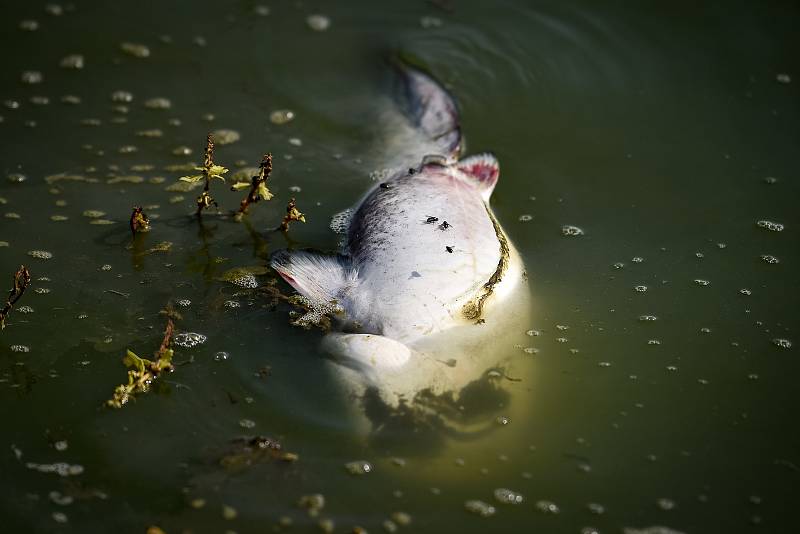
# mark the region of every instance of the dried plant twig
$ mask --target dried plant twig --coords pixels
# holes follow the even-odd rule
[[[266,182],[272,171],[272,153],[267,153],[263,158],[259,170],[259,174],[252,177],[251,183],[241,182],[232,185],[231,189],[235,191],[250,187],[250,190],[245,198],[241,201],[239,209],[236,214],[237,220],[241,220],[251,203],[255,203],[261,200],[269,200],[274,197],[266,186]]]
[[[31,280],[31,276],[29,270],[23,265],[21,265],[14,275],[13,282],[13,286],[9,293],[9,295],[5,304],[0,312],[0,330],[4,329],[6,325],[6,319],[16,303],[22,296],[29,285]]]

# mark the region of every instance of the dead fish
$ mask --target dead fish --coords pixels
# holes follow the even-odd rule
[[[404,98],[410,123],[417,129],[420,145],[437,150],[409,169],[407,161],[397,173],[370,189],[353,210],[344,247],[336,254],[297,250],[278,251],[271,257],[271,266],[300,293],[321,309],[335,305],[340,312],[334,318],[336,331],[325,335],[323,347],[340,367],[339,371],[362,390],[375,387],[386,402],[395,406],[401,398],[408,400],[424,389],[435,393],[456,392],[507,355],[510,346],[498,342],[498,336],[521,325],[527,315],[528,296],[522,260],[490,208],[490,199],[500,176],[497,157],[487,152],[460,158],[462,140],[455,100],[431,76],[403,65],[400,69]],[[456,366],[443,365],[441,361],[457,360]],[[436,227],[428,226],[439,220],[449,221]]]

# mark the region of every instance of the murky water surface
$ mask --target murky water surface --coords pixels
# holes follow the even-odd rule
[[[141,2],[9,3],[3,7],[0,82],[0,279],[5,289],[19,264],[29,265],[33,280],[0,338],[0,399],[4,415],[0,443],[0,505],[4,530],[81,532],[140,531],[155,525],[167,532],[353,531],[424,532],[794,532],[797,524],[800,436],[797,424],[799,227],[800,10],[788,2],[693,5],[664,1],[645,7],[589,2],[418,2]],[[382,58],[397,49],[410,53],[448,85],[460,102],[469,151],[494,150],[502,168],[492,207],[526,261],[535,310],[528,327],[497,340],[517,363],[491,387],[454,407],[460,425],[384,414],[380,430],[364,436],[352,420],[353,405],[332,380],[318,347],[321,333],[289,325],[289,306],[262,290],[276,279],[262,269],[226,282],[222,274],[236,267],[263,266],[270,252],[288,246],[334,250],[340,237],[329,229],[330,218],[352,204],[387,164],[391,132],[379,120],[391,103],[392,76]],[[174,187],[188,163],[201,164],[206,133],[221,130],[215,159],[235,173],[273,152],[272,201],[257,204],[242,224],[230,217],[242,196],[215,182],[212,191],[223,209],[197,222],[191,215],[197,192]],[[125,349],[147,357],[158,348],[165,322],[159,311],[171,300],[180,312],[174,371],[120,411],[104,407],[117,384],[125,381]],[[274,232],[292,195],[308,219],[285,235]],[[133,205],[142,205],[153,223],[151,232],[132,241],[127,221]]]

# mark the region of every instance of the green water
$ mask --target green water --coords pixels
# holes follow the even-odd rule
[[[609,532],[661,525],[682,532],[795,532],[800,478],[800,433],[797,426],[798,241],[800,78],[800,10],[792,2],[696,4],[664,1],[637,7],[614,2],[444,2],[446,9],[422,2],[271,2],[268,16],[257,15],[255,2],[78,2],[53,16],[42,3],[6,2],[2,11],[0,101],[18,101],[18,108],[0,107],[1,208],[0,281],[5,289],[21,262],[29,266],[34,282],[12,315],[0,341],[0,517],[5,531],[141,532],[154,524],[169,532],[316,532],[320,517],[333,520],[336,532],[384,531],[383,522],[400,510],[412,518],[399,532]],[[467,409],[511,417],[509,424],[480,435],[456,434],[414,425],[393,427],[376,440],[355,432],[350,406],[327,372],[318,348],[321,332],[289,326],[289,306],[217,279],[233,266],[263,265],[270,252],[289,246],[334,250],[339,238],[329,228],[330,217],[355,202],[387,160],[380,111],[391,104],[391,73],[381,58],[397,48],[412,54],[448,85],[459,101],[469,151],[494,150],[502,172],[491,206],[525,260],[536,309],[529,325],[539,336],[510,331],[505,350],[532,372],[507,385],[512,400]],[[200,225],[191,215],[196,194],[164,191],[184,173],[165,166],[201,161],[206,132],[224,128],[240,132],[240,141],[216,148],[217,161],[229,167],[256,166],[265,151],[274,153],[273,200],[253,207],[246,226],[227,217],[243,195],[213,184],[222,216],[209,211]],[[146,357],[160,344],[165,303],[186,299],[179,331],[203,333],[208,341],[193,348],[176,347],[177,370],[121,411],[103,405],[126,375],[121,359],[127,347]],[[237,471],[221,466],[220,459],[236,452],[237,436],[269,435],[300,458],[292,464],[269,458]],[[272,230],[293,195],[309,221],[292,227],[289,240]],[[127,220],[133,205],[144,205],[154,228],[132,245]],[[30,465],[59,462],[84,468],[72,477],[40,472]],[[296,505],[301,496],[318,493],[327,499],[317,518]],[[465,501],[478,499],[496,506],[496,515],[486,518],[465,511]],[[505,487],[524,495],[521,505],[500,505],[492,494]],[[120,51],[121,42],[145,43],[151,55],[140,59]],[[308,29],[306,17],[323,12],[332,22],[325,32]],[[353,477],[343,466],[354,459],[372,463],[371,473]],[[297,115],[288,125],[271,124],[269,114],[284,108]],[[92,178],[96,183],[44,180],[58,172]],[[69,54],[84,55],[82,70],[58,67]],[[102,210],[113,224],[93,225],[84,210]],[[170,99],[169,110],[144,106],[154,96]],[[23,71],[41,71],[41,84],[22,83]],[[122,89],[134,95],[130,103],[112,102],[111,94]],[[564,238],[562,225],[577,225],[585,235]],[[173,243],[169,252],[142,253],[164,240]],[[757,226],[761,219],[781,223],[780,233]],[[141,176],[143,183],[113,182],[114,176]],[[39,21],[35,32],[18,28],[26,18]],[[34,249],[53,253],[49,261],[30,257]],[[560,513],[543,513],[544,500],[556,504]],[[4,178],[16,172],[28,178],[18,184]],[[180,145],[192,148],[189,156],[172,155]],[[78,104],[62,103],[64,94],[81,97]],[[796,343],[788,349],[775,345],[777,338]],[[161,138],[136,135],[160,128]]]

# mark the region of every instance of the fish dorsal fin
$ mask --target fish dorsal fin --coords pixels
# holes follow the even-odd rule
[[[273,254],[270,261],[272,268],[301,294],[316,304],[329,304],[340,301],[350,288],[356,285],[357,274],[346,257],[330,255],[309,251],[294,251],[282,250]]]
[[[471,179],[480,192],[484,200],[488,202],[494,189],[499,177],[499,164],[496,158],[493,154],[487,152],[470,156],[459,161],[455,166],[470,179]]]

